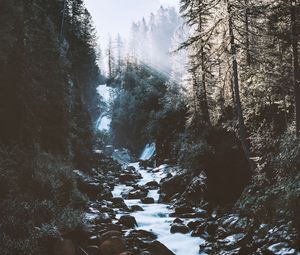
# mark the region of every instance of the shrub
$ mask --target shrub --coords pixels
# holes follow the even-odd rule
[[[85,202],[85,198],[77,189],[72,173],[72,167],[67,161],[44,152],[25,152],[18,148],[14,147],[2,147],[0,150],[0,178],[1,188],[1,197],[0,208],[1,212],[0,223],[0,232],[1,254],[5,255],[14,254],[30,255],[33,254],[46,254],[47,250],[47,242],[54,238],[60,238],[60,235],[69,231],[83,224],[83,219],[80,210],[75,210],[74,207]]]

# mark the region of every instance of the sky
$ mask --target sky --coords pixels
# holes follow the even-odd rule
[[[179,3],[179,0],[84,0],[87,8],[91,14],[93,18],[94,23],[98,33],[100,47],[104,50],[107,46],[108,36],[110,33],[113,38],[119,33],[125,39],[129,37],[129,33],[131,26],[132,22],[139,20],[143,17],[148,17],[151,12],[156,12],[161,5],[166,6],[173,6],[178,7]]]

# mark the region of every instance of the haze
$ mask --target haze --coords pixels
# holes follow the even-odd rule
[[[161,5],[166,6],[174,6],[178,8],[179,0],[85,0],[85,3],[93,18],[98,33],[100,46],[105,48],[107,44],[109,34],[114,37],[119,33],[124,38],[128,38],[132,22],[137,20],[143,17],[148,17],[150,13],[158,10]]]

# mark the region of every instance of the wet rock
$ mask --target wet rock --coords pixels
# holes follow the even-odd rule
[[[122,197],[126,199],[139,199],[147,197],[148,193],[148,190],[144,189],[138,189],[140,190],[133,189],[132,190],[126,191],[122,193]]]
[[[114,197],[110,199],[111,203],[112,201],[114,205],[115,204],[124,203],[124,199],[121,197]]]
[[[144,211],[144,210],[141,206],[137,205],[133,205],[130,207],[131,211],[135,212],[136,211]]]
[[[206,218],[207,216],[208,215],[201,212],[195,212],[193,213],[180,214],[172,213],[168,215],[171,217],[178,217],[187,219],[200,218]]]
[[[177,218],[172,222],[175,223],[182,224],[183,222],[184,221],[178,218]]]
[[[291,248],[287,243],[282,242],[280,243],[276,243],[272,245],[267,248],[267,251],[270,252],[270,255],[292,255],[297,254],[295,249]]]
[[[102,223],[111,223],[112,221],[111,216],[107,213],[99,213],[96,218],[95,218],[93,222],[97,224]]]
[[[242,254],[241,252],[241,248],[239,247],[228,251],[227,250],[225,251],[221,250],[223,251],[220,251],[219,255],[238,255]]]
[[[193,208],[191,207],[179,207],[175,208],[175,214],[179,215],[182,214],[189,213],[193,213],[195,212]]]
[[[190,183],[187,187],[182,196],[187,200],[190,201],[190,200],[195,201],[199,201],[203,200],[206,194],[207,190],[207,177],[205,173],[203,172],[201,172],[198,176],[194,177]]]
[[[120,208],[126,211],[130,211],[130,210],[124,201],[124,199],[120,197],[114,197],[116,198],[111,198],[110,200],[112,203],[113,208]]]
[[[101,255],[117,255],[122,253],[126,251],[126,249],[125,245],[123,241],[120,237],[113,237],[105,241],[101,244],[99,248],[100,252]]]
[[[170,202],[172,197],[176,194],[182,194],[186,188],[187,184],[188,184],[186,179],[184,175],[176,175],[178,176],[171,177],[164,180],[162,180],[160,194],[160,200],[164,202]]]
[[[108,231],[104,233],[100,236],[100,243],[104,242],[104,241],[108,240],[113,237],[117,237],[121,238],[122,237],[122,233],[119,231],[113,230],[109,230],[111,231]]]
[[[234,234],[226,237],[225,239],[221,240],[221,242],[226,244],[228,246],[233,246],[238,244],[243,240],[245,239],[246,235],[245,233],[236,233],[238,234]]]
[[[124,165],[128,165],[129,163],[134,161],[134,159],[129,150],[125,149],[126,148],[123,148],[119,149],[115,149],[112,154],[112,158],[120,164],[124,166]]]
[[[139,254],[140,255],[153,255],[148,251],[144,251]]]
[[[151,204],[155,203],[155,200],[151,197],[144,197],[146,198],[142,198],[141,201],[143,204]]]
[[[216,223],[210,222],[208,224],[207,222],[206,230],[209,235],[214,236],[218,228],[218,225]]]
[[[152,253],[150,254],[163,255],[175,255],[172,251],[168,249],[165,245],[158,241],[153,241],[155,242],[150,243],[147,249],[148,250]]]
[[[170,232],[173,233],[179,233],[186,234],[190,232],[189,228],[186,226],[182,224],[176,223],[172,224],[171,227]]]
[[[156,239],[157,239],[157,235],[152,232],[144,230],[133,230],[129,233],[128,237],[133,238],[139,238],[143,240],[145,242],[150,242]]]
[[[101,193],[99,193],[97,197],[99,200],[104,199],[108,200],[112,198],[113,196],[113,195],[110,189],[108,188],[104,188],[106,189],[103,189]]]
[[[190,221],[187,225],[191,230],[195,230],[197,227],[203,223],[203,221],[199,220],[195,220],[197,221]]]
[[[139,167],[143,169],[147,169],[148,166],[150,166],[150,162],[149,164],[148,160],[140,160],[139,163]]]
[[[156,181],[151,181],[147,183],[146,182],[145,186],[147,189],[152,190],[158,189],[160,186],[158,182]]]
[[[140,179],[140,176],[133,174],[121,174],[119,177],[120,182],[124,184],[125,184],[136,181],[136,180]]]
[[[103,188],[101,184],[100,186],[99,180],[90,176],[79,170],[75,170],[72,172],[74,172],[77,178],[77,182],[78,188],[81,192],[87,195],[88,195],[89,198],[92,199],[96,200],[98,195],[102,192]]]
[[[137,224],[136,220],[133,216],[129,215],[124,215],[122,216],[121,216],[120,220],[119,218],[118,224],[120,224],[128,228],[133,228],[137,226]]]
[[[194,231],[193,229],[191,236],[196,237],[198,237],[202,236],[202,235],[204,232],[206,228],[206,224],[204,223],[202,223],[198,225]]]
[[[127,251],[119,254],[117,255],[133,255],[133,253]]]

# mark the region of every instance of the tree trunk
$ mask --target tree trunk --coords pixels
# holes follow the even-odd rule
[[[245,28],[246,32],[245,36],[247,37],[245,38],[246,44],[246,62],[247,66],[250,66],[251,64],[251,60],[250,47],[249,30],[249,10],[248,3],[249,5],[249,0],[245,0]]]
[[[239,83],[238,67],[237,60],[237,51],[235,42],[235,38],[234,34],[233,29],[231,6],[228,0],[227,1],[228,20],[228,24],[230,39],[231,50],[232,64],[232,76],[233,82],[234,92],[236,107],[237,116],[239,128],[238,129],[242,147],[248,159],[249,159],[249,152],[246,139],[246,129],[245,127],[243,114],[241,102],[240,98]]]
[[[207,97],[206,80],[206,69],[204,43],[202,38],[201,38],[200,42],[201,52],[200,50],[201,57],[200,55],[201,61],[201,74],[202,72],[201,79],[201,84],[202,86],[198,89],[201,89],[200,96],[201,103],[201,108],[204,122],[210,125],[210,117],[209,113]],[[202,15],[203,14],[199,13],[199,26],[198,28],[199,32],[202,32],[203,23],[202,20]]]
[[[295,98],[295,102],[296,122],[296,133],[297,137],[299,137],[300,127],[300,70],[298,52],[298,48],[299,38],[298,33],[299,33],[297,25],[297,9],[296,2],[295,0],[291,0],[290,12],[291,16],[291,22],[292,40],[293,62],[293,78]]]

